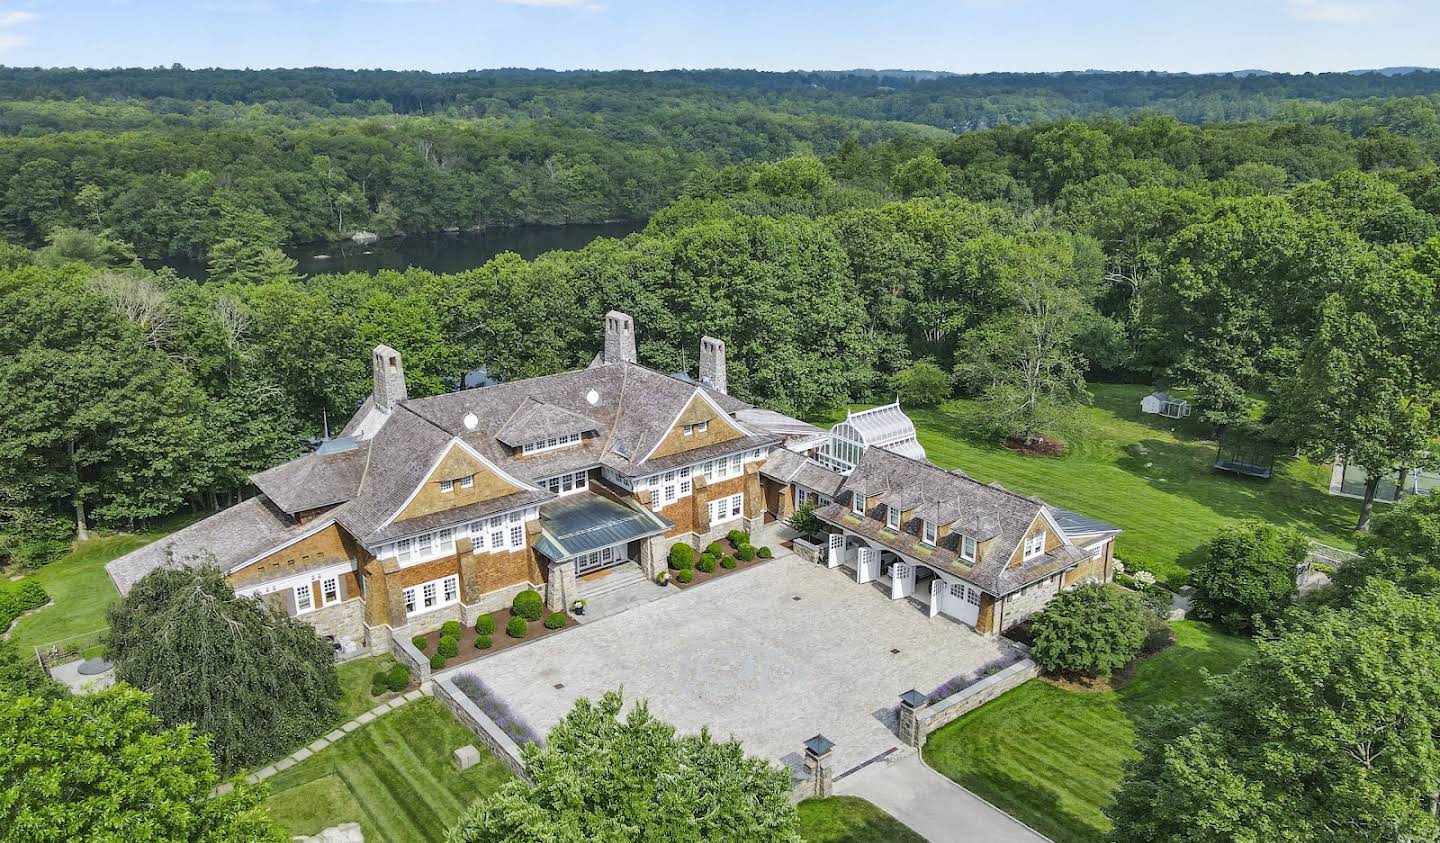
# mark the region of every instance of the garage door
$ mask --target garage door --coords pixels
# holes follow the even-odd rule
[[[964,583],[952,583],[944,596],[944,602],[941,608],[945,613],[973,627],[977,623],[981,591]]]

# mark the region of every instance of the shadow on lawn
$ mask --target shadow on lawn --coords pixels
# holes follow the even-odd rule
[[[962,781],[962,785],[993,804],[1010,806],[1006,812],[1057,843],[1100,843],[1106,839],[1109,825],[1107,820],[1103,826],[1096,826],[1094,817],[1085,817],[1064,809],[1060,802],[1062,792],[999,773],[990,773],[984,780]]]

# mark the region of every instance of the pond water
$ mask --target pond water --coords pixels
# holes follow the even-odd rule
[[[582,248],[598,237],[621,238],[644,227],[644,221],[621,221],[601,223],[546,226],[523,226],[467,232],[386,238],[364,246],[350,241],[301,244],[285,249],[298,263],[297,271],[305,275],[354,272],[373,273],[382,269],[403,270],[412,266],[440,273],[454,273],[478,267],[502,252],[513,251],[527,259],[557,249],[573,250]],[[204,260],[173,258],[165,262],[183,276],[202,279],[206,276]]]

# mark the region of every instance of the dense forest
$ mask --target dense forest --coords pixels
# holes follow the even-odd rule
[[[343,420],[368,390],[367,349],[382,341],[405,351],[413,394],[441,393],[476,365],[509,380],[582,364],[594,353],[601,313],[618,306],[636,315],[644,361],[669,372],[693,368],[695,339],[704,332],[728,338],[732,389],[740,397],[802,416],[899,391],[908,396],[980,395],[992,400],[997,424],[1031,442],[1098,376],[1194,387],[1198,413],[1217,429],[1252,425],[1258,398],[1272,398],[1263,433],[1297,448],[1337,453],[1378,471],[1422,463],[1434,438],[1430,384],[1439,382],[1434,285],[1440,274],[1439,100],[1418,99],[1298,104],[1295,118],[1195,125],[1152,113],[1001,127],[955,135],[905,124],[806,121],[754,104],[760,124],[704,100],[690,105],[718,116],[707,125],[657,111],[648,127],[572,112],[570,131],[539,120],[509,124],[451,116],[305,117],[294,124],[162,125],[131,132],[65,131],[0,141],[7,239],[0,262],[0,538],[0,555],[35,546],[14,536],[64,536],[76,524],[129,524],[193,506],[218,506],[244,492],[246,474],[294,454],[323,419]],[[418,270],[299,278],[278,245],[366,226],[396,231],[527,218],[584,219],[619,213],[651,217],[642,233],[528,261],[506,254],[473,271],[444,276]],[[84,73],[4,71],[10,93],[72,95]],[[198,282],[140,268],[139,257],[206,254],[210,277]],[[568,74],[559,81],[578,89],[615,83],[609,75]],[[1346,371],[1380,372],[1359,395]],[[532,73],[515,75],[519,87],[539,85]]]

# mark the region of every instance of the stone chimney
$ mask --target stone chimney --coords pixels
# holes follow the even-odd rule
[[[634,325],[633,319],[627,314],[611,310],[606,316],[605,340],[602,355],[604,364],[626,363],[638,363]]]
[[[700,342],[699,374],[701,383],[717,391],[728,394],[727,383],[725,342],[707,335],[702,337]]]
[[[373,396],[376,406],[387,411],[408,398],[408,393],[400,352],[384,344],[375,347],[373,354]]]

